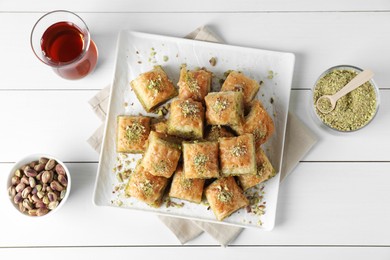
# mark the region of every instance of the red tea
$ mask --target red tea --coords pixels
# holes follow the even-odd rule
[[[47,28],[41,39],[41,48],[46,59],[52,63],[55,71],[61,76],[68,79],[78,79],[84,77],[95,68],[97,61],[97,47],[91,39],[88,50],[85,50],[84,44],[88,44],[85,41],[84,35],[78,27],[72,23],[68,22],[58,22]]]
[[[49,27],[44,33],[41,40],[41,47],[47,59],[55,63],[63,63],[71,61],[79,57],[83,50],[84,44],[84,38],[83,34],[74,24],[67,22],[59,22]]]

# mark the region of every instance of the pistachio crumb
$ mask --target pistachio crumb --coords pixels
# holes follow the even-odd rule
[[[221,186],[217,186],[217,188],[219,192],[217,196],[217,199],[222,202],[225,203],[227,203],[231,201],[233,197],[233,193],[229,191],[228,187],[226,185],[222,188]]]
[[[188,100],[184,100],[186,101],[181,102],[179,106],[180,106],[181,110],[185,117],[194,116],[198,114],[199,114],[200,110],[198,106],[194,103],[193,103]]]
[[[217,98],[217,99],[213,105],[212,104],[212,108],[215,113],[219,113],[228,108],[229,104],[228,100],[224,98]]]
[[[128,126],[126,126],[126,137],[128,142],[130,143],[139,141],[139,140],[144,132],[145,133],[146,130],[144,126],[138,122],[134,122],[132,125]]]
[[[233,156],[238,157],[246,154],[247,152],[247,148],[245,144],[240,143],[232,147],[231,152]]]
[[[197,154],[194,158],[194,164],[197,171],[202,172],[204,171],[204,167],[209,160],[209,157],[207,155],[203,154]]]
[[[215,66],[217,61],[218,60],[214,57],[212,57],[209,61],[209,62],[211,66]]]

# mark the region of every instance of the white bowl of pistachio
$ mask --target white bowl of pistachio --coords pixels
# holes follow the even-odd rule
[[[328,113],[324,113],[319,110],[316,105],[317,100],[322,96],[327,95],[333,95],[347,84],[363,70],[357,67],[349,65],[338,65],[330,68],[321,74],[312,89],[312,98],[310,102],[313,117],[316,123],[332,133],[345,133],[354,132],[368,125],[374,118],[378,110],[380,101],[379,90],[373,79],[368,81],[349,93],[343,96],[337,101],[334,109]]]
[[[21,213],[27,216],[37,217],[51,215],[62,207],[69,196],[71,185],[71,180],[69,171],[63,162],[52,156],[43,154],[33,154],[25,157],[15,163],[9,174],[7,185],[7,190],[10,201],[15,208]]]

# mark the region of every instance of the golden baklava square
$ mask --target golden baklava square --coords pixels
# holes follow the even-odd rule
[[[187,100],[175,99],[171,104],[170,113],[168,121],[168,134],[188,139],[199,139],[203,138],[204,118],[204,111],[202,103],[188,99]]]
[[[237,137],[223,138],[219,138],[219,155],[221,171],[224,176],[228,176],[232,175],[235,176],[245,174],[256,174],[256,165],[255,152],[254,139],[252,134],[245,134]]]
[[[155,66],[153,70],[141,74],[135,79],[130,82],[130,84],[136,95],[138,99],[146,111],[149,112],[159,105],[167,101],[173,97],[177,96],[178,92],[177,90],[162,68],[161,66]]]
[[[174,174],[170,189],[169,196],[172,197],[189,201],[197,203],[201,202],[205,180],[203,179],[190,179],[186,178],[181,165],[179,165]]]
[[[182,143],[183,150],[184,172],[186,178],[202,178],[200,179],[216,178],[220,176],[219,172],[218,153],[218,142],[196,142],[192,143],[184,142]]]
[[[236,125],[242,123],[243,118],[244,114],[243,101],[243,96],[241,92],[225,91],[227,92],[212,92],[208,94],[205,98],[206,108],[206,120],[209,125]]]
[[[240,185],[244,191],[250,188],[271,178],[275,176],[276,172],[270,161],[263,150],[259,147],[257,147],[256,150],[256,158],[257,170],[255,175],[251,174],[247,174],[238,176],[238,181]]]
[[[233,176],[221,178],[216,180],[205,189],[205,195],[209,204],[215,215],[218,220],[220,221],[231,215],[231,214],[240,209],[249,205],[249,201],[245,196],[240,188],[235,181]]]
[[[150,131],[150,118],[142,116],[117,116],[117,136],[116,138],[117,152],[124,153],[143,153],[146,147],[146,142],[148,138]]]
[[[253,100],[249,106],[250,110],[249,114],[245,118],[243,124],[237,128],[232,128],[239,134],[250,133],[254,135],[256,148],[257,147],[266,142],[271,137],[275,130],[274,123],[272,117],[268,113],[259,100]]]
[[[244,97],[244,105],[247,106],[253,100],[260,88],[260,86],[258,82],[244,75],[243,73],[235,71],[231,71],[221,87],[221,91],[235,91],[242,92]]]
[[[211,125],[207,127],[205,131],[204,139],[208,141],[217,141],[222,137],[234,137],[235,135],[229,131],[226,127],[217,125]]]
[[[125,190],[126,195],[133,197],[139,200],[144,202],[153,207],[159,207],[161,204],[165,189],[168,183],[168,179],[163,177],[155,176],[151,174],[142,167],[142,165],[138,165],[135,170],[131,175]]]
[[[180,146],[175,143],[169,141],[168,136],[152,131],[151,131],[149,135],[148,141],[148,145],[141,163],[144,169],[148,172],[155,176],[161,176],[166,178],[170,178],[174,172],[177,166],[181,153]]]
[[[210,92],[211,86],[212,77],[212,73],[204,69],[200,69],[192,71],[188,70],[186,66],[182,66],[180,73],[180,78],[178,83],[179,91],[179,99],[191,99],[196,101],[203,102],[205,96]]]

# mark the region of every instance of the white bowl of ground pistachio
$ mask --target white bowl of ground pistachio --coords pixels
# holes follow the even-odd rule
[[[348,83],[363,70],[357,67],[349,65],[338,65],[330,68],[321,74],[312,89],[311,106],[312,113],[315,120],[319,125],[333,132],[344,133],[353,132],[363,128],[373,120],[378,110],[380,101],[379,94],[379,90],[373,79],[367,82],[339,99],[336,104],[335,109],[329,113],[323,113],[318,110],[316,106],[316,103],[319,98],[324,95],[333,95]]]

